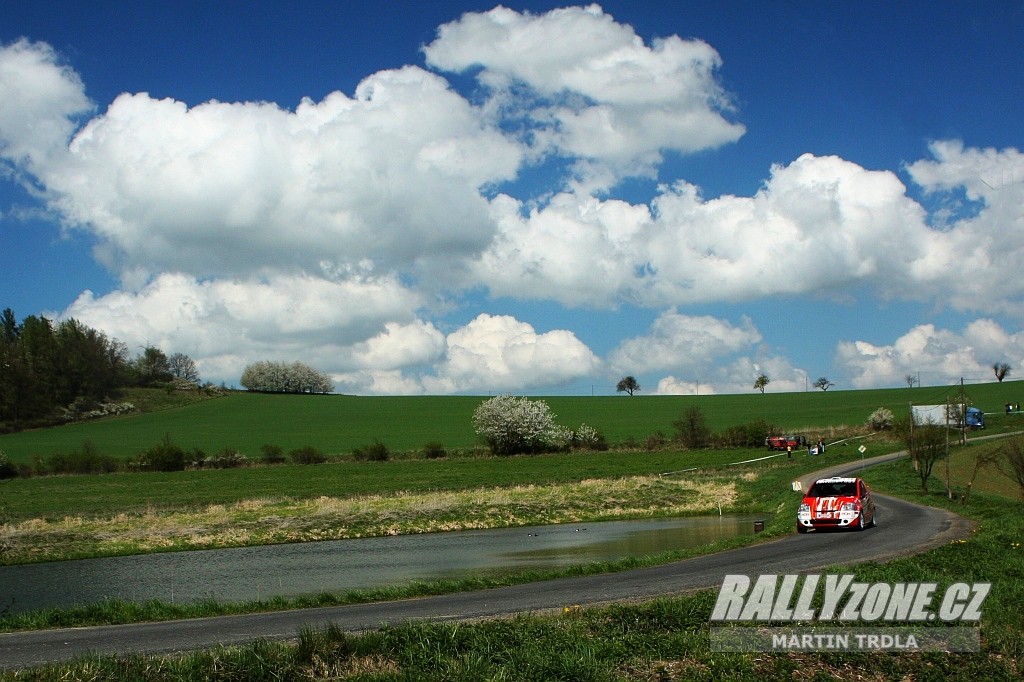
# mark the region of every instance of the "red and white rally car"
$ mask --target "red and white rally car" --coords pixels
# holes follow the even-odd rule
[[[805,533],[810,529],[833,528],[847,528],[859,530],[876,525],[876,509],[869,487],[862,479],[851,477],[834,477],[816,480],[807,491],[797,513],[796,529],[800,533]]]

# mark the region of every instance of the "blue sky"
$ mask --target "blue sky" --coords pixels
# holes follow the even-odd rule
[[[15,0],[0,7],[0,303],[24,316],[74,317],[137,349],[148,344],[195,358],[203,379],[235,386],[246,364],[263,359],[306,362],[333,376],[338,392],[362,394],[514,393],[610,394],[621,376],[636,375],[645,394],[746,392],[765,373],[769,392],[809,390],[824,375],[840,389],[905,385],[908,373],[927,385],[991,380],[994,361],[1023,369],[1024,156],[1020,153],[1024,100],[1024,3],[608,2],[594,5],[391,2],[46,3]]]

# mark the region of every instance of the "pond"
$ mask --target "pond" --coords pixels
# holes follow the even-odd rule
[[[479,530],[105,558],[0,567],[0,612],[15,613],[117,599],[140,602],[155,599],[176,603],[188,603],[206,599],[233,602],[408,585],[412,582],[462,578],[473,575],[494,576],[525,569],[549,569],[651,555],[708,544],[716,540],[754,533],[756,521],[766,521],[770,514],[667,518]]]

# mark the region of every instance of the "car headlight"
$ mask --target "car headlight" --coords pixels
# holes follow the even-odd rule
[[[847,502],[842,504],[841,511],[859,511],[860,507],[859,503],[851,502]]]
[[[799,508],[798,513],[809,513],[810,511],[810,505],[807,503],[801,503]]]

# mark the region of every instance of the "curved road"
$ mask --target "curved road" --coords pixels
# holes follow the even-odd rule
[[[880,525],[864,532],[793,534],[774,541],[649,568],[591,576],[558,579],[509,587],[381,603],[116,626],[103,626],[0,634],[0,668],[14,668],[69,660],[86,653],[159,653],[247,643],[255,639],[293,639],[303,627],[319,628],[331,622],[345,631],[360,631],[418,620],[448,621],[494,617],[523,612],[543,612],[573,604],[592,604],[652,598],[719,586],[725,574],[802,573],[817,571],[833,565],[886,559],[923,551],[970,535],[970,522],[954,514],[883,496],[876,497]],[[808,480],[835,475],[855,475],[862,467],[901,457],[902,452],[824,469],[803,479],[805,487]]]

